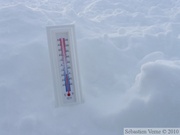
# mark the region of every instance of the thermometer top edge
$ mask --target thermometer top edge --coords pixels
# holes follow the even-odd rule
[[[73,24],[63,24],[65,25],[53,26],[47,26],[46,28],[47,30],[58,29],[74,29],[75,25]]]

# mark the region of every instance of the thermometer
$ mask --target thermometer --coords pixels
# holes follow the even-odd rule
[[[74,25],[64,25],[62,26],[51,26],[47,27],[47,34],[48,40],[49,52],[50,56],[52,73],[53,74],[54,90],[55,96],[56,106],[72,104],[81,103],[82,101],[82,95],[80,79],[78,64],[78,60],[76,47],[75,34],[74,29]]]

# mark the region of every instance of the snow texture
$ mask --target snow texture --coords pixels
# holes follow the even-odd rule
[[[0,135],[102,135],[123,135],[123,128],[130,127],[180,127],[180,52],[180,1],[176,0],[75,0],[0,0],[0,108]],[[55,108],[54,103],[53,86],[48,49],[46,33],[46,26],[58,25],[75,23],[76,29],[77,45],[82,83],[82,87],[85,97],[85,103],[78,105],[65,107]]]

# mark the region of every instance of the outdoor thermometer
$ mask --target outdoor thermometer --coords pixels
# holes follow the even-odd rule
[[[56,104],[57,106],[64,105],[80,103],[82,102],[82,96],[80,78],[79,72],[78,61],[76,43],[75,36],[74,25],[65,25],[61,26],[51,26],[47,27],[47,32],[49,51],[51,63],[51,67],[53,76],[54,87],[54,91]]]

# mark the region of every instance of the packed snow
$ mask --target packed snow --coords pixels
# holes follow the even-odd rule
[[[0,0],[0,108],[0,135],[102,135],[123,135],[123,128],[134,127],[180,127],[180,52],[180,1],[176,0],[75,0]],[[64,107],[55,108],[51,68],[45,27],[75,23],[78,54],[82,85],[85,102],[82,104]]]

